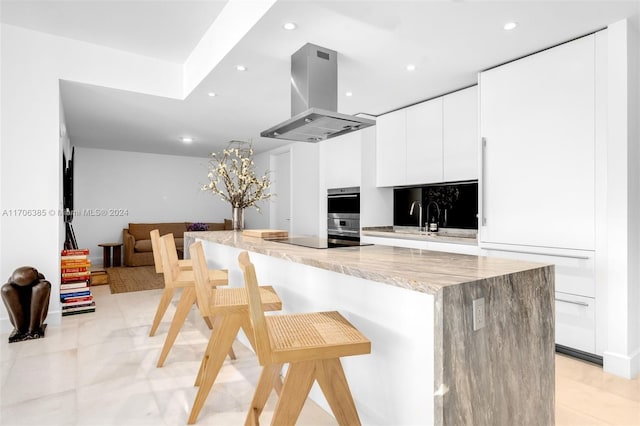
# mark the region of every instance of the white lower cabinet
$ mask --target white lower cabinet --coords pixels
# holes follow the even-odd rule
[[[596,353],[595,322],[596,302],[594,298],[581,296],[559,292],[555,292],[555,324],[556,344],[590,353]]]
[[[487,245],[483,245],[487,256],[501,257],[534,262],[555,264],[555,291],[589,297],[595,297],[595,252],[583,250],[554,250],[547,248],[524,247],[514,248],[493,248],[487,249]]]
[[[490,246],[490,249],[486,244],[482,246],[484,256],[499,257],[551,264],[555,265],[555,313],[556,343],[564,346],[593,354],[597,354],[595,342],[595,302],[596,288],[595,275],[595,252],[586,250],[553,249],[549,248],[517,246]]]

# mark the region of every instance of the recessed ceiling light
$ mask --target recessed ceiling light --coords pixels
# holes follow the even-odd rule
[[[353,96],[353,93],[351,92],[347,92],[346,91],[345,96],[349,97]]]
[[[283,29],[289,31],[295,30],[297,27],[297,25],[295,23],[291,22],[287,22],[283,24]]]
[[[181,137],[180,140],[181,141],[184,143],[191,143],[195,140],[191,137]]]
[[[409,65],[406,65],[406,70],[409,71],[414,71],[416,69],[415,65],[411,64],[407,64]]]
[[[518,25],[517,22],[509,22],[505,24],[503,28],[505,29],[503,30],[511,30],[515,29]]]
[[[243,65],[236,65],[236,70],[239,71],[245,71],[248,69]]]
[[[208,95],[210,97],[214,97],[218,95],[214,92],[209,92]]]

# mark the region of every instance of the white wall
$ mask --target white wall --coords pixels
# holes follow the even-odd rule
[[[231,217],[231,210],[228,204],[212,193],[200,190],[201,186],[207,183],[208,158],[199,158],[95,149],[76,147],[74,166],[74,208],[76,213],[73,224],[78,246],[91,249],[91,258],[94,265],[101,264],[102,249],[96,245],[105,242],[122,242],[122,229],[127,227],[128,223],[169,222],[220,222]]]
[[[50,325],[60,323],[59,284],[59,256],[64,236],[62,219],[56,212],[62,208],[61,177],[62,170],[61,159],[59,96],[59,79],[65,79],[162,96],[180,97],[182,93],[182,71],[181,66],[98,46],[2,24],[0,28],[1,81],[0,154],[0,228],[0,277],[8,277],[15,268],[25,265],[34,266],[52,282],[48,321]],[[3,304],[0,308],[0,330],[7,331],[11,329]],[[41,216],[18,216],[24,211],[45,214]]]
[[[628,22],[628,46],[627,50],[628,60],[628,134],[629,156],[627,161],[629,173],[629,232],[630,236],[629,247],[629,260],[630,270],[629,291],[627,304],[630,313],[629,322],[629,343],[631,360],[631,377],[640,374],[640,77],[640,30],[639,26],[640,16],[636,15],[634,20]],[[640,14],[640,3],[638,9]]]
[[[638,89],[637,48],[637,34],[627,21],[623,20],[608,26],[608,67],[607,71],[608,85],[607,168],[607,227],[608,251],[607,268],[608,274],[607,311],[608,342],[604,356],[604,370],[620,376],[631,378],[640,373],[640,329],[638,307],[635,303],[639,298],[640,277],[638,271],[638,262],[640,258],[638,222],[640,211],[638,168],[639,161],[637,119],[638,115],[637,94]]]
[[[640,73],[640,3],[638,6],[639,13],[635,15],[631,22],[631,43],[629,52],[632,65],[630,72],[630,91],[632,98],[630,120],[631,126],[629,139],[634,147],[634,151],[631,166],[634,171],[634,176],[635,194],[634,192],[635,216],[634,222],[635,232],[635,239],[634,253],[630,261],[635,267],[635,272],[636,279],[633,292],[635,292],[635,303],[632,293],[629,302],[635,306],[633,310],[636,321],[632,321],[632,332],[635,327],[635,334],[634,347],[636,347],[635,364],[632,368],[637,374],[640,374],[640,308],[640,270],[640,226],[640,174],[640,81],[637,77]]]

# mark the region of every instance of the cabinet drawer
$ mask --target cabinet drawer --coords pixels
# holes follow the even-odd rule
[[[565,346],[590,353],[596,353],[595,342],[595,299],[587,297],[583,297],[560,292],[556,292],[555,297],[555,325],[556,343]]]
[[[545,253],[543,248],[528,247],[520,249],[496,249],[492,248],[486,250],[487,255],[492,256],[546,263],[550,263],[555,265],[555,291],[593,298],[595,295],[595,252],[591,251],[567,251],[561,252],[557,250],[554,252]]]

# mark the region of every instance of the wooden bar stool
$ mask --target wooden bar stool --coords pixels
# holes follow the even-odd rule
[[[247,292],[246,288],[222,288],[218,289],[207,284],[207,265],[201,241],[189,246],[190,256],[193,262],[193,269],[195,280],[195,287],[199,309],[203,317],[213,320],[213,327],[210,337],[195,383],[199,388],[189,417],[188,424],[195,423],[200,412],[222,366],[227,354],[231,348],[240,328],[242,328],[255,351],[254,334],[250,319]],[[259,286],[260,305],[264,311],[274,311],[282,309],[282,303],[272,286]],[[275,384],[279,391],[282,386],[281,381],[277,380]]]
[[[294,425],[298,417],[314,381],[317,380],[339,424],[349,426],[361,424],[340,360],[344,356],[368,354],[371,350],[371,342],[343,317],[336,311],[299,314],[265,316],[262,307],[255,270],[247,252],[242,252],[239,256],[239,263],[244,275],[246,288],[248,292],[250,316],[255,335],[255,345],[259,362],[263,367],[244,426],[258,425],[260,416],[275,382],[278,378],[283,364],[290,363],[272,420],[271,425]]]
[[[179,265],[177,253],[173,234],[168,234],[160,237],[160,244],[165,286],[173,289],[182,288],[182,292],[158,361],[157,367],[162,367],[167,356],[174,343],[178,333],[184,323],[189,312],[196,301],[195,284],[195,280],[193,270],[181,270]],[[228,270],[207,270],[207,280],[210,286],[228,285]]]
[[[154,336],[156,331],[173,297],[176,289],[165,285],[152,325],[149,336]],[[154,263],[155,267],[156,273],[163,273],[163,269],[160,245],[160,235],[158,229],[154,229],[150,233]],[[190,270],[192,267],[192,263],[190,259],[178,260],[180,270]]]

